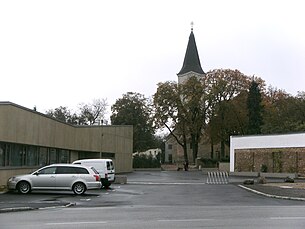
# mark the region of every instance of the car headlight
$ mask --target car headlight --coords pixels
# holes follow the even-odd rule
[[[15,177],[10,177],[12,178],[9,178],[8,182],[11,182],[19,180]]]

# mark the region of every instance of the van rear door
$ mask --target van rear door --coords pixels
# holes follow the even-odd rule
[[[106,163],[107,167],[108,179],[108,181],[113,182],[115,178],[115,171],[114,166],[112,161],[107,161]]]

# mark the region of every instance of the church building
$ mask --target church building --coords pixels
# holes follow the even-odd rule
[[[192,26],[187,46],[182,68],[177,75],[178,77],[178,84],[182,84],[190,78],[194,76],[200,78],[205,77],[205,73],[202,68],[195,39],[194,32]],[[176,142],[175,138],[170,135],[166,138],[165,147],[165,162],[168,163],[180,164],[184,163],[184,157],[183,148]],[[204,142],[199,145],[198,154],[198,158],[211,158],[211,147],[208,142]],[[220,150],[220,146],[214,145],[213,159],[219,157]],[[190,142],[187,147],[188,155],[188,160],[193,162],[191,144]]]

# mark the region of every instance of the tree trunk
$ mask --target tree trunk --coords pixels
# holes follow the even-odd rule
[[[221,140],[221,154],[220,152],[221,157],[220,160],[223,159],[224,159],[225,155],[225,144],[224,140]]]
[[[193,162],[194,164],[196,161],[196,159],[198,155],[199,143],[199,135],[192,134],[191,137],[192,150]]]
[[[211,140],[211,156],[210,154],[212,160],[213,158],[214,160],[214,144],[212,138]]]
[[[187,162],[188,162],[187,146],[187,141],[186,136],[183,132],[183,140],[184,144],[183,145],[184,157],[184,161]]]

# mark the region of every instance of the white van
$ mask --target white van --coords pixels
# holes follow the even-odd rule
[[[115,170],[113,162],[111,159],[83,159],[75,161],[71,164],[79,164],[91,167],[91,166],[95,168],[98,172],[100,174],[102,186],[106,188],[108,188],[115,180]]]

